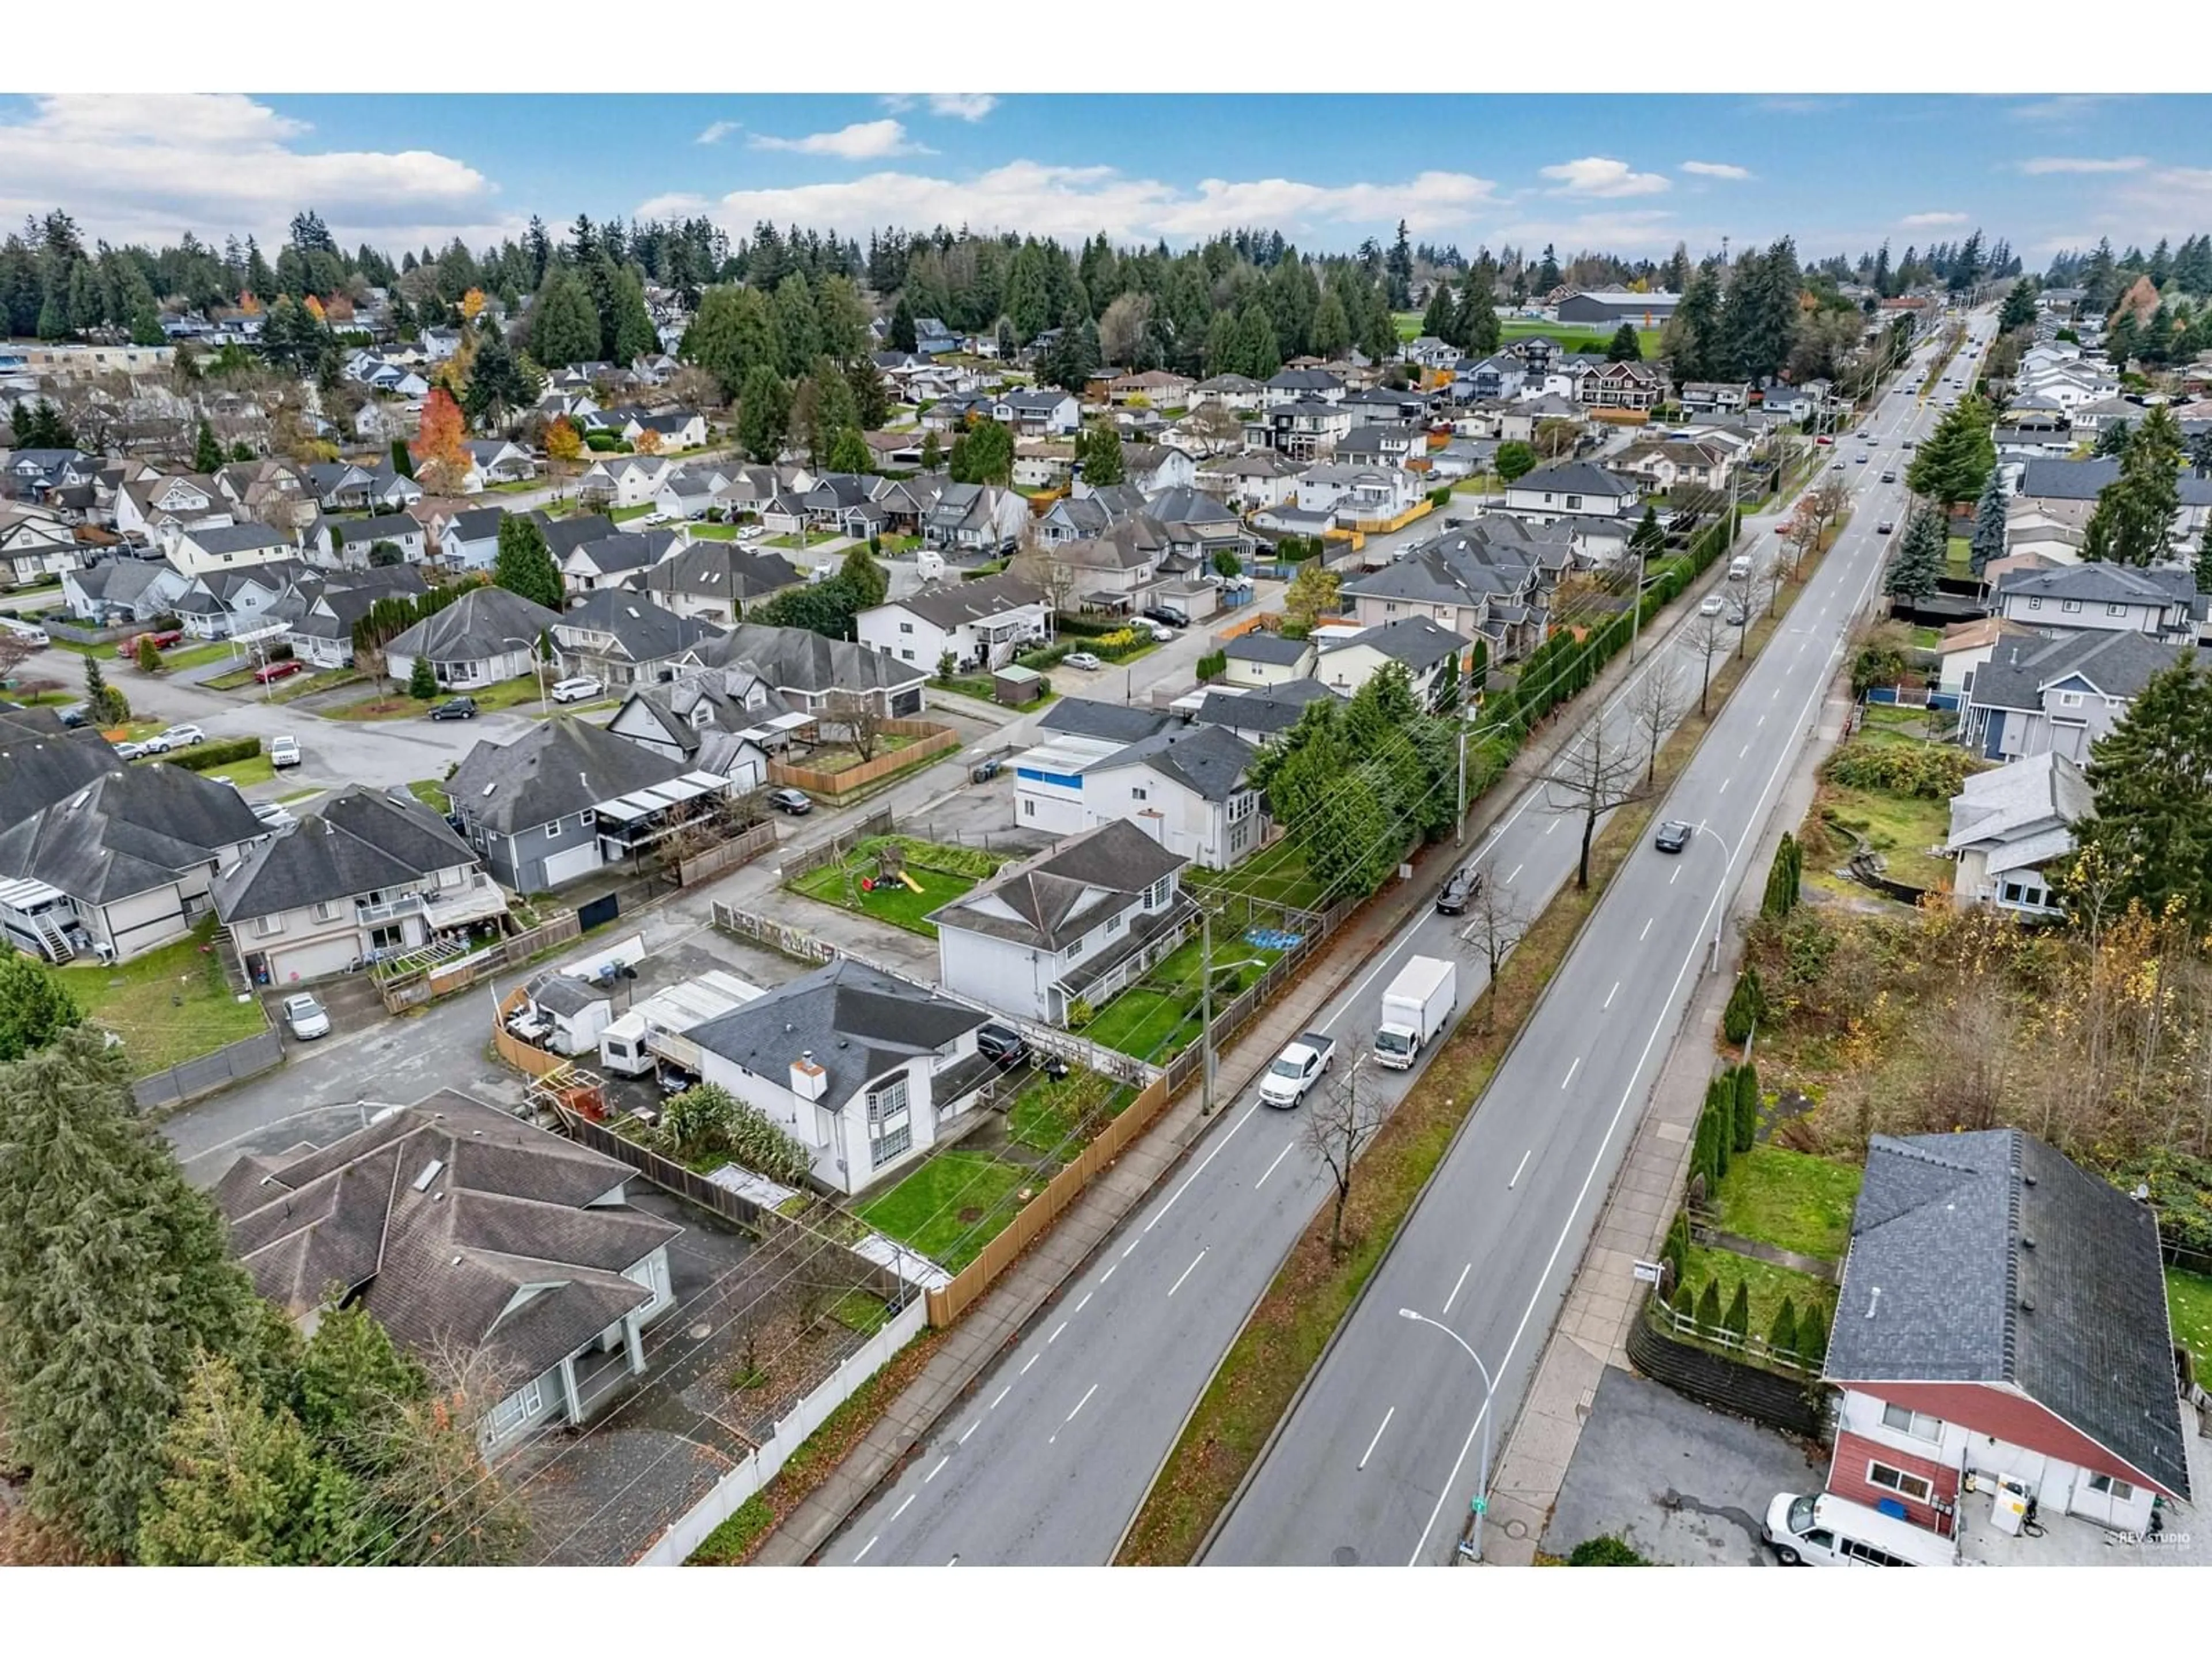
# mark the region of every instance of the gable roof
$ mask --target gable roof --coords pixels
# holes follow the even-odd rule
[[[647,592],[726,599],[734,604],[749,603],[803,580],[799,570],[779,552],[755,552],[732,541],[702,538],[651,567],[647,575]]]
[[[703,666],[747,666],[775,690],[819,695],[834,691],[869,692],[921,684],[928,671],[858,642],[830,639],[805,629],[741,623],[722,634],[702,641],[696,653]]]
[[[386,656],[428,657],[434,662],[479,661],[507,652],[517,640],[533,649],[543,632],[561,620],[561,614],[500,586],[488,585],[473,587],[451,605],[408,628],[388,642]]]
[[[2189,1486],[2155,1219],[2151,1211],[2019,1129],[1871,1139],[1823,1376],[1838,1382],[1959,1382],[2011,1385],[2172,1493],[2186,1498]]]
[[[217,556],[292,545],[287,538],[267,526],[257,524],[212,526],[183,532],[182,538],[205,555]]]
[[[2037,458],[2027,459],[2015,495],[2089,501],[2119,475],[2120,463],[2118,458],[2097,457],[2077,460],[2052,458]],[[2212,507],[2212,478],[2197,477],[2191,470],[2179,472],[2179,498],[2183,507]]]
[[[690,1041],[778,1085],[787,1086],[790,1065],[809,1055],[827,1074],[822,1103],[834,1111],[867,1083],[908,1061],[934,1052],[987,1021],[987,1014],[851,960],[842,958],[769,990],[750,1001],[689,1030]]]
[[[1136,764],[1188,787],[1206,801],[1224,802],[1236,793],[1257,752],[1253,746],[1217,725],[1183,725],[1178,722],[1121,750],[1085,769],[1085,772],[1107,771]]]
[[[2008,573],[1998,583],[1996,592],[2001,599],[2015,594],[2097,603],[2147,604],[2160,607],[2190,605],[2197,596],[2193,573],[2188,569],[2140,568],[2104,562],[2085,562],[2075,564]]]
[[[1058,699],[1038,720],[1039,730],[1131,744],[1166,728],[1175,716],[1156,709],[1070,696]]]
[[[1341,701],[1338,693],[1316,679],[1304,678],[1238,693],[1219,689],[1209,689],[1193,719],[1199,723],[1275,735],[1296,725],[1311,704],[1323,700]]]
[[[254,841],[267,833],[237,790],[181,767],[160,763],[101,770],[83,787],[0,830],[0,875],[44,881],[82,902],[101,903],[141,893],[173,881],[183,872],[208,865],[227,848]]]
[[[543,1373],[611,1324],[653,1300],[652,1290],[622,1275],[681,1233],[681,1227],[605,1199],[632,1176],[628,1166],[448,1090],[375,1121],[325,1147],[238,1159],[211,1194],[228,1220],[231,1247],[262,1295],[299,1318],[320,1307],[331,1284],[362,1293],[362,1302],[401,1346],[424,1358],[443,1347],[487,1348],[514,1385]]]
[[[1252,630],[1228,641],[1222,648],[1226,659],[1286,666],[1298,663],[1316,648],[1310,640],[1296,640],[1260,630]]]
[[[322,902],[334,902],[417,880],[435,872],[474,864],[476,856],[439,814],[404,790],[387,793],[351,783],[321,804],[297,824],[253,847],[239,863],[221,872],[213,886],[217,910],[225,924]]]
[[[1011,569],[985,579],[932,584],[900,600],[890,601],[883,609],[904,610],[944,630],[952,630],[971,622],[989,620],[1026,607],[1042,605],[1047,599],[1042,588]]]
[[[1634,496],[1638,488],[1601,466],[1579,460],[1538,469],[1515,481],[1510,489],[1558,493],[1618,496]]]
[[[1188,860],[1166,850],[1131,822],[1115,817],[1004,870],[927,918],[940,927],[978,933],[1055,953],[1109,915],[1126,910],[1155,882],[1181,868]]]
[[[349,547],[366,545],[380,539],[389,540],[424,534],[424,525],[407,514],[389,514],[357,520],[330,520],[330,526],[334,532],[343,532],[345,544]]]
[[[2040,710],[2045,688],[2076,674],[2105,696],[2130,699],[2137,696],[2154,676],[2186,659],[2205,660],[2208,655],[2185,643],[2163,643],[2134,630],[2071,630],[2055,638],[1999,639],[1990,659],[1975,672],[1969,696],[1972,706]]]
[[[1976,847],[1986,848],[1989,874],[2036,866],[2069,853],[2074,845],[2072,824],[2094,814],[2094,798],[2078,764],[2054,750],[2046,750],[1966,778],[1960,793],[1951,799],[1947,850],[1955,852]]]
[[[690,769],[688,763],[665,757],[587,722],[557,714],[505,745],[481,739],[462,761],[447,787],[456,810],[501,833],[513,834],[679,777]]]
[[[603,513],[550,520],[542,510],[533,510],[528,516],[538,525],[556,566],[565,562],[567,555],[580,545],[617,533],[612,518]]]
[[[1322,641],[1322,658],[1358,647],[1367,647],[1419,673],[1467,648],[1469,642],[1426,616],[1412,616],[1364,629],[1354,635]]]
[[[611,634],[623,654],[636,664],[656,662],[681,653],[719,632],[712,624],[672,612],[643,594],[623,589],[601,588],[563,612],[555,626],[556,631],[565,628]]]

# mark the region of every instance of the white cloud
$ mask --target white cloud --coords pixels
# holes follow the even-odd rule
[[[2056,95],[2011,106],[2008,112],[2013,118],[2033,121],[2062,123],[2079,118],[2092,112],[2100,105],[2112,100],[2118,94],[2091,94]]]
[[[762,220],[843,230],[865,225],[968,224],[979,231],[1012,230],[1068,238],[1088,237],[1103,228],[1111,239],[1194,239],[1237,225],[1278,226],[1292,239],[1335,230],[1330,246],[1345,240],[1343,227],[1390,228],[1401,217],[1416,234],[1465,230],[1481,210],[1496,206],[1494,183],[1469,174],[1431,170],[1401,182],[1323,185],[1282,178],[1237,181],[1210,178],[1190,188],[1121,174],[1109,166],[1063,167],[1022,160],[957,180],[889,169],[843,181],[734,191],[713,204],[694,196],[663,195],[639,206],[641,217],[707,211],[740,233]]]
[[[1907,228],[1930,228],[1964,224],[1968,222],[1969,216],[1964,212],[1948,211],[1931,211],[1913,214],[1904,216],[1898,222],[1900,226]]]
[[[694,143],[700,145],[714,145],[741,128],[742,123],[728,120],[717,120],[708,125],[695,139]]]
[[[1687,160],[1680,164],[1680,170],[1685,173],[1727,180],[1747,180],[1755,176],[1748,169],[1737,165]]]
[[[387,247],[444,244],[458,234],[476,247],[520,229],[520,217],[496,212],[495,183],[460,160],[433,151],[315,151],[302,145],[311,128],[242,94],[71,95],[37,97],[27,118],[0,121],[0,223],[60,206],[76,217],[88,236],[115,240],[172,241],[188,228],[204,238],[255,234],[272,252],[295,211],[313,205],[343,246],[366,240]]]
[[[2033,175],[2056,174],[2103,174],[2139,171],[2148,165],[2148,157],[2127,156],[2107,159],[2084,157],[2045,156],[2026,160],[2020,164],[2021,172]]]
[[[1603,198],[1622,198],[1661,193],[1671,188],[1671,181],[1662,174],[1634,173],[1626,162],[1609,158],[1589,156],[1539,169],[1542,177],[1557,181],[1559,188],[1553,193]]]
[[[750,142],[754,148],[854,160],[878,159],[907,154],[928,153],[923,147],[908,142],[903,125],[896,119],[885,118],[874,121],[852,124],[835,131],[818,133],[795,139],[757,134]]]
[[[974,123],[984,119],[998,104],[997,95],[989,94],[939,94],[929,96],[930,111],[935,115]]]
[[[1685,228],[1678,222],[1677,216],[1668,210],[1626,209],[1553,220],[1535,218],[1496,226],[1495,234],[1501,240],[1527,248],[1556,247],[1563,258],[1575,252],[1591,249],[1621,254],[1665,253],[1682,240],[1693,248],[1719,243],[1720,228]]]

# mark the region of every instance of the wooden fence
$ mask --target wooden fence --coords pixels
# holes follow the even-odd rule
[[[939,1329],[947,1327],[994,1283],[1033,1241],[1078,1199],[1092,1179],[1116,1159],[1123,1149],[1150,1125],[1172,1096],[1164,1078],[1147,1085],[1073,1162],[1061,1170],[1031,1201],[1017,1212],[1006,1229],[985,1246],[981,1253],[945,1286],[927,1291],[928,1322]]]
[[[781,787],[795,787],[813,793],[836,797],[861,789],[958,747],[962,739],[956,731],[933,722],[894,718],[883,720],[882,731],[888,735],[912,736],[915,741],[847,769],[829,772],[772,759],[768,769],[769,782]]]
[[[802,962],[823,964],[848,953],[805,929],[755,913],[738,909],[720,901],[714,901],[711,908],[712,925],[718,929]]]
[[[896,822],[895,815],[887,808],[880,808],[825,840],[786,854],[781,864],[781,878],[788,883],[826,865],[840,862],[863,840],[893,833]]]
[[[442,963],[434,963],[380,983],[379,988],[387,1011],[395,1014],[466,988],[487,975],[525,961],[541,951],[580,937],[582,928],[574,911],[562,911],[534,927],[496,941],[482,951]]]
[[[572,1064],[572,1059],[523,1042],[507,1029],[506,1018],[527,1000],[527,991],[519,987],[502,998],[495,1008],[492,1022],[494,1049],[504,1061],[538,1079]]]
[[[749,863],[777,844],[776,829],[773,823],[764,821],[717,845],[677,864],[673,868],[679,886],[689,888]]]

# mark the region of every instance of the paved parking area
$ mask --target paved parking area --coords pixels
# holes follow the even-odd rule
[[[1708,1408],[1659,1383],[1611,1365],[1605,1368],[1540,1546],[1543,1553],[1564,1557],[1587,1539],[1615,1534],[1654,1564],[1692,1566],[1775,1565],[1758,1535],[1768,1503],[1778,1492],[1812,1490],[1825,1479],[1825,1467],[1810,1464],[1805,1447],[1775,1431]]]

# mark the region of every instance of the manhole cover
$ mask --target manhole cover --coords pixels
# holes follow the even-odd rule
[[[1517,1540],[1524,1539],[1528,1536],[1528,1528],[1525,1522],[1517,1519],[1507,1522],[1504,1528],[1508,1537]]]
[[[1333,1563],[1339,1566],[1353,1566],[1358,1565],[1359,1559],[1358,1550],[1353,1547],[1346,1545],[1336,1547],[1333,1553]]]
[[[689,1328],[688,1335],[696,1340],[703,1340],[711,1335],[714,1328],[711,1323],[702,1322]]]

